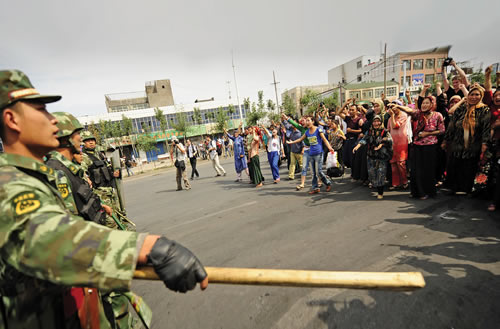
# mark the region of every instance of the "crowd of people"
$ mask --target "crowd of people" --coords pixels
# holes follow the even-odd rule
[[[470,83],[465,74],[453,61],[449,62],[459,74],[448,81],[444,65],[442,83],[437,81],[434,93],[430,93],[431,84],[424,84],[418,97],[412,97],[407,89],[404,96],[390,100],[384,97],[366,102],[358,102],[354,99],[348,99],[341,107],[329,109],[322,103],[312,115],[305,115],[299,118],[292,118],[282,115],[282,121],[266,127],[260,125],[238,128],[232,135],[225,131],[225,136],[233,141],[237,181],[241,181],[241,174],[244,170],[257,188],[265,182],[260,168],[259,149],[265,149],[275,185],[280,182],[280,163],[286,159],[289,180],[293,180],[300,171],[300,182],[295,189],[304,189],[307,172],[312,169],[311,194],[319,193],[322,186],[329,192],[332,188],[332,178],[342,176],[346,167],[350,168],[351,180],[377,190],[377,199],[383,199],[385,189],[409,190],[409,196],[423,200],[434,197],[439,189],[450,195],[476,195],[488,200],[488,210],[493,211],[500,205],[500,141],[500,93],[498,89],[493,89],[491,81],[492,67],[485,69],[485,84]],[[497,86],[500,77],[497,71]]]

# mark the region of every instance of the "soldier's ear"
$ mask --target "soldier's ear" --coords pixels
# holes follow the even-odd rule
[[[9,133],[9,132],[13,131],[19,133],[21,133],[20,121],[21,117],[20,113],[16,110],[15,111],[14,106],[12,107],[8,107],[3,110],[2,117],[3,122],[5,130],[5,136],[7,137]]]

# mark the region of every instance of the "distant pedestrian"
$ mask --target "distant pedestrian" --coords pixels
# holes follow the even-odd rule
[[[237,174],[237,178],[236,182],[242,182],[241,173],[244,170],[248,176],[249,174],[245,153],[244,140],[240,135],[241,127],[241,122],[240,127],[234,132],[234,136],[228,133],[226,129],[223,129],[229,140],[233,141],[234,150],[234,154],[235,168]]]
[[[186,143],[187,147],[187,155],[190,161],[191,167],[192,167],[191,180],[193,180],[195,175],[198,179],[199,177],[199,173],[196,168],[197,162],[198,149],[194,143],[193,145],[189,139],[188,139]]]
[[[277,184],[280,180],[279,167],[278,163],[280,159],[284,155],[283,146],[277,129],[273,128],[271,134],[263,125],[262,127],[264,132],[267,137],[267,149],[268,161],[271,167],[274,183]]]
[[[133,176],[134,174],[132,169],[132,165],[131,160],[127,158],[125,161],[125,165],[127,172],[128,177],[132,175]]]
[[[260,168],[260,164],[259,151],[262,140],[260,132],[257,127],[249,127],[248,133],[252,140],[250,145],[250,171],[253,185],[254,183],[257,188],[263,186],[264,177],[263,176]]]
[[[222,175],[226,177],[226,172],[222,166],[220,165],[218,152],[217,151],[217,143],[215,140],[211,140],[211,139],[208,135],[206,138],[207,146],[207,148],[209,155],[211,162],[212,160],[213,167],[216,172],[216,176],[214,177],[218,177]]]
[[[191,187],[185,171],[186,167],[185,161],[186,157],[186,150],[182,143],[180,143],[177,137],[173,136],[171,140],[172,140],[172,145],[170,153],[172,161],[176,168],[176,173],[177,191],[182,190],[182,179],[184,182],[185,187],[188,191]]]
[[[300,143],[289,145],[290,153],[290,157],[289,176],[289,180],[293,180],[295,176],[296,163],[300,169],[302,165],[304,150],[304,143],[300,141]],[[297,140],[297,139],[301,138],[302,134],[298,129],[293,126],[287,121],[283,120],[283,123],[287,129],[287,130],[291,130],[288,140],[293,141]]]

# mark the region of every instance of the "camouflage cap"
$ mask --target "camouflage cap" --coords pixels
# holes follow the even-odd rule
[[[92,139],[96,140],[95,136],[89,131],[85,130],[87,131],[82,132],[81,135],[82,141],[83,141],[87,140]]]
[[[72,114],[65,112],[53,112],[52,115],[58,120],[57,126],[59,130],[57,134],[58,137],[63,137],[72,135],[76,131],[82,130],[83,127],[78,120]]]
[[[0,109],[5,107],[19,100],[27,100],[45,103],[55,102],[61,99],[61,96],[53,95],[42,95],[35,89],[26,75],[22,72],[18,70],[0,70]]]

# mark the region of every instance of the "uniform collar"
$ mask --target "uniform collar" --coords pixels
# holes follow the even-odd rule
[[[83,177],[83,169],[75,164],[60,153],[56,151],[51,151],[53,152],[48,153],[54,158],[60,162],[66,167],[75,175],[82,177]]]
[[[47,166],[43,163],[35,160],[31,158],[18,155],[14,154],[4,153],[0,155],[0,166],[13,166],[26,169],[40,173],[46,176],[51,180],[55,179],[55,170]]]

